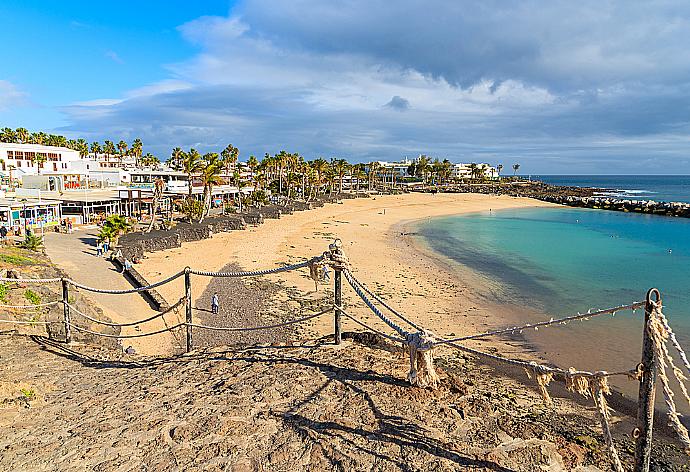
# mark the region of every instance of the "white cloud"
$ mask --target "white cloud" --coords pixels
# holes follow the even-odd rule
[[[0,80],[0,111],[7,110],[11,108],[22,106],[26,104],[28,99],[28,94],[18,89],[15,85],[8,81],[4,80]]]
[[[122,132],[140,135],[163,152],[180,144],[212,149],[230,141],[257,155],[287,147],[310,156],[336,154],[362,160],[374,157],[391,158],[423,152],[464,160],[471,156],[521,156],[549,166],[572,164],[580,154],[583,165],[593,166],[589,155],[615,155],[615,159],[639,155],[634,139],[654,144],[668,160],[683,153],[686,141],[674,138],[688,132],[690,119],[685,111],[690,104],[690,53],[686,50],[687,12],[662,2],[631,4],[553,1],[546,4],[535,0],[513,4],[490,0],[456,3],[434,0],[424,3],[402,0],[394,6],[382,0],[351,0],[346,4],[308,0],[284,2],[245,0],[226,17],[201,17],[178,27],[182,37],[200,48],[199,54],[168,67],[170,78],[132,90],[121,97],[83,102],[64,108],[73,121],[72,130],[107,136]],[[644,152],[654,152],[648,143]]]

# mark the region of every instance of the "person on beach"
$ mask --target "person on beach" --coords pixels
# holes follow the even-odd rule
[[[103,243],[99,240],[97,243],[96,247],[97,257],[102,257],[103,253]]]
[[[218,314],[219,310],[219,300],[218,293],[216,292],[215,291],[211,299],[211,309],[213,314]]]
[[[326,264],[325,263],[322,267],[322,279],[325,281],[330,281],[330,275],[329,266]]]
[[[72,234],[73,230],[73,225],[71,220],[68,220],[67,225],[67,230],[68,234]]]

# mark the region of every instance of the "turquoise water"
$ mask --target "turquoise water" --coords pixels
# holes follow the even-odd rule
[[[497,211],[433,219],[418,230],[432,249],[500,283],[506,289],[494,294],[497,302],[532,306],[538,311],[554,316],[586,311],[590,308],[604,308],[642,300],[650,286],[661,290],[667,315],[682,344],[690,349],[690,220],[648,215],[568,208],[536,208]],[[619,314],[615,322],[626,323]],[[594,331],[601,325],[588,324]],[[609,327],[619,325],[603,324]]]

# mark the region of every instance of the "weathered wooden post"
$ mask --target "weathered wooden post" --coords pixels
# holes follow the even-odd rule
[[[185,281],[185,287],[186,307],[185,311],[186,319],[186,352],[190,352],[193,348],[192,333],[192,328],[191,323],[193,322],[192,311],[192,301],[191,278],[190,268],[186,266],[184,279]]]
[[[655,395],[655,388],[658,372],[658,360],[655,355],[653,344],[649,331],[649,321],[653,311],[651,296],[655,296],[655,303],[661,303],[661,296],[659,291],[655,288],[648,290],[646,298],[643,337],[642,361],[640,365],[641,375],[638,402],[638,410],[637,427],[632,435],[636,438],[635,463],[634,472],[649,472],[650,464],[653,430]]]
[[[340,269],[336,269],[334,276],[334,299],[336,307],[334,314],[334,330],[335,344],[340,344],[342,340],[341,327],[341,311],[338,307],[342,307],[342,274]]]
[[[68,283],[66,279],[61,279],[62,289],[63,313],[64,320],[65,338],[66,343],[71,343],[71,328],[70,319],[69,296]]]
[[[336,345],[341,344],[342,339],[341,326],[341,311],[339,307],[342,307],[342,271],[340,266],[336,265],[334,268],[334,302],[335,306],[334,315],[334,341]],[[331,253],[338,256],[342,256],[342,250],[341,248],[342,244],[340,240],[335,240],[329,247]]]

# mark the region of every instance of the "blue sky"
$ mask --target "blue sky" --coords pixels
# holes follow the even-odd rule
[[[340,156],[356,161],[391,159],[424,153],[457,161],[484,161],[509,165],[518,161],[525,173],[690,173],[690,8],[681,2],[526,1],[510,3],[497,0],[466,1],[297,0],[283,1],[258,0],[185,2],[177,1],[64,2],[4,0],[0,5],[0,18],[10,19],[0,29],[0,39],[5,46],[0,63],[0,126],[23,127],[94,140],[143,138],[146,149],[165,159],[175,145],[217,151],[231,142],[241,149],[241,158],[285,149],[302,153],[306,158]]]

